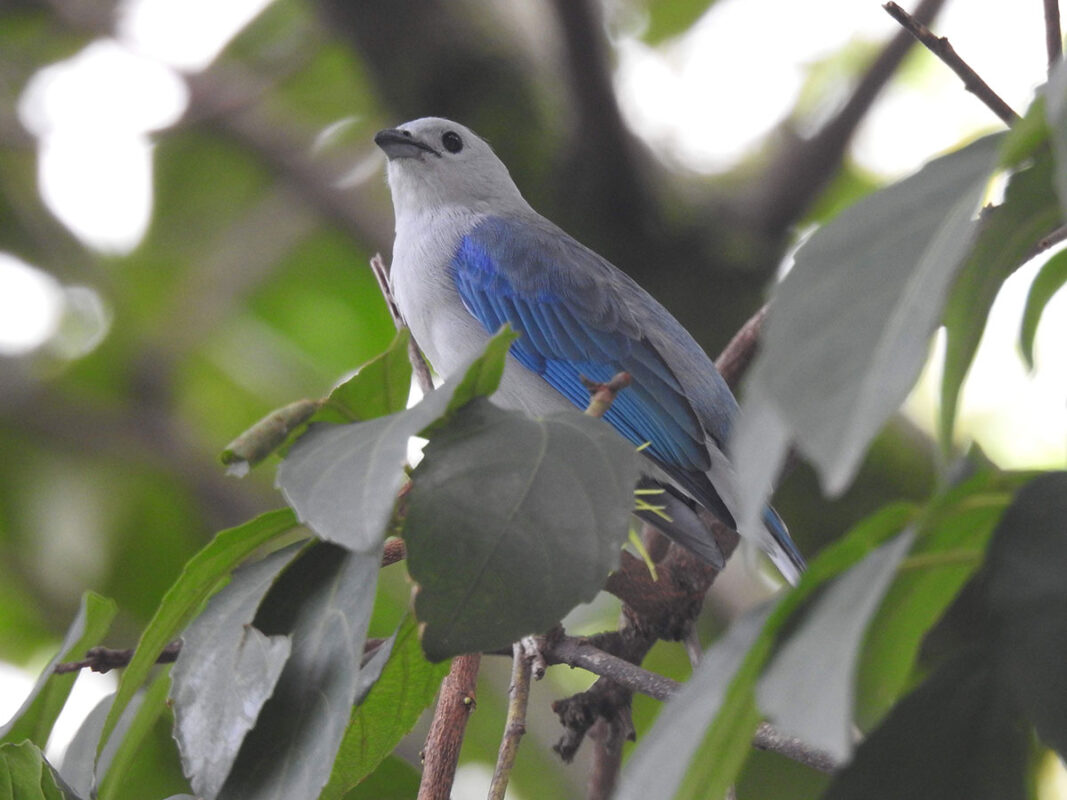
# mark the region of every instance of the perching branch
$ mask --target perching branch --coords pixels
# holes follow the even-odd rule
[[[883,7],[894,19],[960,77],[966,89],[976,96],[1008,126],[1015,124],[1019,118],[1018,114],[1001,98],[985,82],[957,53],[945,37],[938,37],[920,22],[894,2],[887,2]]]
[[[529,650],[526,645],[526,639],[513,644],[513,662],[508,694],[509,700],[504,734],[499,750],[497,762],[488,795],[488,800],[504,800],[506,789],[516,758],[520,741],[526,730],[526,714],[529,698],[535,653]]]
[[[1049,72],[1057,64],[1062,56],[1062,35],[1058,0],[1044,0],[1044,14],[1046,38],[1046,44]]]
[[[86,652],[86,657],[83,661],[60,663],[53,668],[53,674],[62,674],[79,671],[86,668],[102,674],[111,670],[127,666],[134,654],[134,649],[118,650],[101,647],[94,647]],[[156,659],[157,664],[173,663],[177,658],[183,643],[179,640],[167,645]]]
[[[450,671],[441,684],[437,705],[422,754],[423,772],[417,800],[449,800],[467,720],[476,705],[476,681],[481,658],[480,654],[466,654],[453,659]]]

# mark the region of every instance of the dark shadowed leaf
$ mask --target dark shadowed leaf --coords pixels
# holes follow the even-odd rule
[[[1033,346],[1039,324],[1043,313],[1050,299],[1067,284],[1067,251],[1061,251],[1052,256],[1041,268],[1032,282],[1027,298],[1022,319],[1020,334],[1020,346],[1027,364],[1032,368],[1034,364]]]
[[[179,635],[200,609],[204,601],[228,581],[233,569],[260,546],[297,526],[292,510],[283,509],[266,513],[244,524],[221,532],[187,563],[178,579],[167,592],[141,637],[133,657],[120,678],[115,701],[108,715],[98,748],[103,747],[123,710],[148,675],[162,649]]]
[[[767,606],[748,613],[733,624],[727,634],[706,651],[692,677],[666,705],[652,728],[627,764],[615,800],[644,800],[674,797],[682,783],[690,763],[723,705],[735,675],[746,659],[773,607]],[[759,719],[753,706],[741,719],[739,732],[746,748]]]
[[[859,666],[857,682],[857,722],[865,731],[879,721],[909,685],[921,642],[926,634],[945,611],[968,579],[980,565],[989,537],[1016,489],[1027,478],[1021,474],[992,471],[980,475],[949,491],[932,503],[919,523],[919,536],[869,627]]]
[[[31,742],[25,741],[18,744],[7,742],[0,744],[0,797],[16,800],[80,800],[74,794],[60,790],[55,772],[38,747]]]
[[[258,611],[255,625],[267,635],[290,634],[292,651],[275,689],[246,738],[219,797],[249,800],[318,797],[329,776],[358,691],[366,632],[373,606],[377,576],[380,565],[380,550],[359,554],[328,543],[319,543],[306,550],[279,578]]]
[[[950,449],[960,390],[984,331],[989,311],[1004,281],[1033,254],[1038,241],[1059,226],[1062,215],[1052,184],[1052,158],[1048,150],[1041,150],[1031,166],[1011,176],[1002,205],[984,210],[979,224],[980,232],[953,288],[943,315],[947,336],[941,387],[940,432],[943,448]]]
[[[765,343],[753,368],[745,403],[769,403],[805,455],[816,465],[826,490],[837,493],[847,486],[870,440],[905,397],[926,358],[929,340],[939,321],[946,292],[969,248],[975,228],[972,218],[993,165],[1000,138],[993,135],[928,164],[918,174],[868,196],[817,231],[797,253],[793,269],[778,288],[765,333]],[[749,444],[734,455],[743,462],[759,449],[758,437],[750,437]],[[745,508],[761,508],[763,500],[746,499]],[[754,491],[744,486],[745,493],[759,492],[764,481],[758,481]]]
[[[1009,705],[993,677],[984,654],[970,650],[939,669],[935,675],[897,705],[884,722],[859,747],[852,762],[835,779],[823,800],[900,800],[944,800],[949,797],[971,800],[1022,800],[1026,797],[1024,771],[1028,750],[1028,738],[1025,728],[1012,717]]]
[[[1062,755],[1067,754],[1067,581],[1063,577],[1067,561],[1067,472],[1056,472],[1038,477],[1020,491],[995,530],[988,557],[987,601],[993,618],[991,637],[1003,678],[1042,738]]]
[[[413,727],[424,709],[431,704],[449,663],[432,664],[425,659],[419,642],[416,621],[408,617],[393,637],[388,660],[367,696],[354,710],[339,751],[329,783],[319,800],[332,800],[349,796],[346,792],[377,772],[400,741]]]
[[[28,739],[43,748],[76,679],[77,673],[54,675],[53,670],[57,663],[81,660],[88,649],[99,644],[106,633],[117,610],[114,602],[88,591],[83,595],[78,613],[67,632],[57,655],[48,663],[31,692],[15,715],[0,730],[0,742],[18,742]]]
[[[236,570],[229,584],[211,599],[205,609],[184,633],[182,651],[171,672],[175,733],[185,770],[196,793],[211,798],[215,797],[223,785],[245,736],[254,724],[262,706],[270,696],[290,652],[290,639],[282,635],[268,637],[251,625],[261,600],[280,572],[294,557],[301,545],[296,544]]]
[[[469,367],[426,396],[415,407],[365,422],[343,425],[318,424],[313,426],[292,448],[278,469],[277,485],[300,519],[321,538],[362,553],[380,547],[392,515],[396,497],[405,480],[403,466],[406,460],[409,439],[475,396],[492,393],[499,382],[507,349],[515,334],[504,330],[491,340],[484,354],[473,361]]]
[[[914,533],[907,531],[873,552],[833,582],[817,600],[799,627],[783,645],[766,670],[757,687],[757,702],[767,718],[781,731],[830,754],[839,761],[845,760],[852,751],[855,672],[865,632],[889,585],[901,560],[913,543]]]
[[[603,421],[570,411],[536,419],[496,407],[486,400],[473,400],[433,435],[413,476],[404,530],[410,574],[420,584],[415,613],[425,627],[422,640],[426,654],[435,661],[457,654],[504,647],[524,635],[548,629],[578,603],[590,601],[602,587],[609,571],[617,565],[627,532],[638,470],[636,451]]]

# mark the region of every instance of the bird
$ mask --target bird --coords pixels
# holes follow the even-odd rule
[[[617,395],[602,418],[640,449],[645,459],[640,487],[662,491],[655,502],[663,511],[638,514],[705,560],[722,569],[724,557],[705,520],[708,512],[736,530],[735,476],[725,449],[739,405],[711,359],[678,321],[630,277],[534,210],[524,199],[505,166],[486,141],[461,124],[440,117],[425,117],[377,132],[373,140],[387,157],[386,175],[395,211],[395,236],[389,281],[396,305],[413,336],[438,374],[446,377],[465,366],[505,323],[520,334],[510,347],[495,404],[537,415],[589,405],[589,381],[605,383],[620,372],[628,373],[632,383]],[[768,504],[754,538],[788,582],[797,583],[805,562],[779,515]]]

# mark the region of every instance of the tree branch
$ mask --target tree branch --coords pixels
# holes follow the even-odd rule
[[[779,146],[776,157],[764,171],[762,180],[755,182],[751,199],[747,202],[748,212],[766,232],[777,235],[796,221],[838,170],[854,133],[868,113],[876,98],[895,73],[915,40],[905,31],[901,31],[890,40],[864,73],[841,109],[810,138],[800,139],[787,127],[781,129],[787,140]],[[923,0],[915,10],[913,17],[923,23],[932,22],[944,4],[944,0]]]
[[[442,682],[437,704],[422,754],[424,767],[417,800],[449,800],[460,750],[467,721],[476,704],[476,683],[481,654],[467,654],[453,659],[450,671]]]
[[[513,644],[513,662],[508,694],[509,698],[505,728],[487,800],[504,800],[507,786],[516,758],[520,741],[526,730],[526,713],[528,704],[533,668],[534,653],[527,650],[525,639]]]
[[[957,53],[945,37],[938,37],[920,22],[894,2],[888,2],[882,7],[913,36],[960,77],[966,89],[977,97],[1007,125],[1011,126],[1020,118],[1004,100],[997,95]]]

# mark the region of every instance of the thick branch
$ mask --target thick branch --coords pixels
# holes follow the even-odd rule
[[[776,157],[765,171],[765,179],[756,182],[750,213],[764,230],[776,235],[797,220],[837,171],[843,159],[849,142],[883,88],[887,85],[915,41],[907,32],[901,31],[887,44],[857,83],[851,95],[839,111],[810,138],[800,140],[786,128],[782,131],[789,139],[780,146]],[[944,0],[923,0],[914,12],[913,18],[923,23],[932,22],[944,4]]]
[[[912,35],[960,77],[966,89],[976,96],[1007,125],[1012,125],[1020,118],[1001,97],[997,95],[957,53],[945,37],[938,37],[920,22],[894,2],[888,2],[882,7]]]
[[[424,767],[417,800],[449,800],[460,750],[467,721],[476,704],[476,682],[481,655],[477,654],[467,654],[453,659],[450,671],[442,683],[435,712],[422,754]]]

